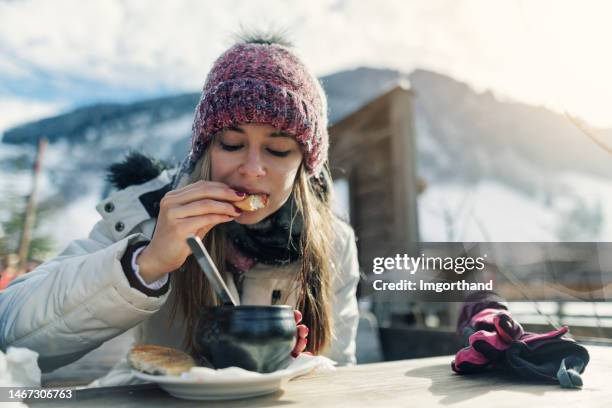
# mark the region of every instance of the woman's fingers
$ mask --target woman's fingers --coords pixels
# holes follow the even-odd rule
[[[295,346],[291,354],[295,357],[305,350],[308,340],[307,338],[309,331],[308,327],[300,323],[297,327],[297,341]],[[300,319],[301,321],[301,314]],[[297,321],[297,316],[296,319]]]
[[[230,188],[227,184],[220,182],[203,180],[199,180],[195,182],[187,185],[181,188],[175,190],[171,190],[170,193],[176,196],[179,196],[194,190],[202,189],[202,188],[207,186],[211,188],[215,187],[222,188]]]
[[[294,310],[294,318],[296,322],[296,324],[299,324],[303,318],[301,312],[298,310]]]
[[[189,233],[197,233],[202,231],[200,230],[206,230],[206,232],[216,225],[222,223],[229,222],[237,217],[227,215],[219,214],[208,214],[206,215],[185,218],[178,221],[178,225],[184,232],[185,236],[189,235]]]
[[[307,345],[307,338],[298,338],[298,340],[292,352],[292,357],[296,357],[305,350],[305,349]]]
[[[296,357],[305,350],[308,341],[307,338],[309,331],[308,327],[303,324],[299,324],[302,320],[303,316],[299,310],[294,310],[294,318],[296,323],[297,339],[296,344],[292,352],[292,356]]]
[[[200,181],[187,186],[183,189],[171,191],[165,195],[160,205],[166,204],[170,207],[177,205],[183,205],[192,202],[208,198],[210,199],[224,201],[239,201],[245,198],[245,194],[239,194],[224,183],[205,181]]]
[[[309,332],[309,330],[307,326],[305,325],[298,325],[297,328],[298,337],[301,338],[305,338],[308,336]]]
[[[151,278],[158,278],[162,275],[177,270],[185,261],[191,252],[185,241],[188,235],[195,234],[202,238],[217,224],[228,222],[237,218],[240,214],[231,203],[244,198],[244,194],[239,194],[224,183],[205,181],[199,181],[179,189],[173,190],[165,194],[160,203],[160,209],[152,239],[146,249],[141,254],[139,258],[143,264],[150,265],[141,270]]]
[[[184,205],[171,208],[167,211],[168,216],[173,219],[180,219],[209,214],[216,214],[232,216],[240,216],[241,211],[232,205],[226,202],[209,199],[205,199],[201,200],[198,200]]]

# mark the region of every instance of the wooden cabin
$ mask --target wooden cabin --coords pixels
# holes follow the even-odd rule
[[[408,87],[398,84],[330,127],[330,159],[332,176],[335,183],[341,183],[347,186],[348,216],[356,234],[360,265],[367,274],[371,270],[373,257],[392,256],[398,253],[414,253],[418,241],[417,188],[415,134],[413,122],[413,93]]]

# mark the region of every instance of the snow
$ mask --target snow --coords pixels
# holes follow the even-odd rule
[[[575,241],[612,241],[612,185],[609,181],[590,175],[578,173],[566,173],[551,181],[551,184],[557,183],[564,188],[553,195],[552,204],[548,204],[541,198],[527,195],[494,180],[484,180],[474,185],[459,183],[429,185],[418,201],[420,234],[421,241],[442,241],[553,242],[561,241],[558,229],[567,221],[567,209],[575,199],[582,199],[591,206],[601,202],[603,217],[600,234],[596,236],[576,237]]]
[[[602,207],[604,220],[601,234],[599,241],[612,241],[612,206],[612,181],[602,178],[579,173],[571,172],[567,172],[560,175],[560,180],[568,190],[572,191],[578,196],[592,203],[600,203]]]
[[[60,252],[73,240],[86,238],[97,221],[102,219],[95,208],[99,201],[97,194],[90,194],[72,203],[60,211],[55,218],[46,223],[41,226],[41,233],[50,235],[55,241],[57,252]]]
[[[77,177],[89,187],[89,191],[84,191],[79,199],[60,209],[50,217],[41,223],[39,234],[48,235],[55,241],[57,251],[61,250],[72,240],[87,237],[92,227],[100,217],[94,206],[99,202],[103,183],[99,176],[90,172],[75,173],[75,171],[71,166],[76,162],[65,159],[74,155],[72,148],[66,141],[47,145],[40,179],[37,198],[38,202],[45,200],[58,192],[54,180],[59,172],[63,174],[69,173],[71,177]],[[30,168],[19,171],[3,172],[0,178],[0,192],[16,194],[23,198],[24,202],[31,189],[32,177]],[[0,151],[0,160],[7,159],[24,154],[33,155],[33,147],[29,145],[12,145],[2,144]],[[0,208],[0,220],[4,220],[9,215]]]
[[[543,209],[531,200],[518,194],[511,189],[495,182],[484,181],[472,187],[461,184],[435,185],[429,186],[418,200],[419,214],[420,237],[422,241],[535,241],[557,241],[549,231],[553,229],[550,212]]]

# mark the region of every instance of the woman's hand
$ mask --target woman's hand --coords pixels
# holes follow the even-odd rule
[[[294,317],[296,322],[297,328],[297,341],[295,346],[291,354],[294,357],[300,356],[298,355],[304,351],[307,345],[307,338],[309,331],[308,327],[303,324],[299,324],[302,319],[302,315],[300,311],[294,309]],[[304,352],[307,354],[312,354],[308,352]]]
[[[185,239],[190,235],[196,235],[203,238],[215,225],[233,220],[240,215],[241,211],[230,203],[244,199],[245,193],[235,191],[223,183],[202,180],[179,189],[168,192],[162,199],[160,203],[160,210],[152,240],[137,258],[141,277],[148,283],[158,280],[164,275],[178,269],[185,261],[191,251]]]

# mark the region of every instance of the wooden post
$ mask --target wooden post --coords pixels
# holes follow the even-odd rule
[[[43,157],[47,144],[47,139],[43,137],[38,140],[36,155],[32,171],[32,182],[30,194],[28,198],[18,253],[19,260],[18,269],[18,275],[23,274],[28,260],[28,255],[31,238],[31,233],[35,222],[37,205],[36,198],[38,187],[39,176],[42,165]]]
[[[416,146],[416,139],[413,119],[412,94],[408,88],[398,87],[391,92],[391,103],[389,115],[390,126],[392,131],[392,154],[394,185],[395,228],[396,242],[400,244],[398,250],[415,257],[419,240],[417,199],[418,193],[417,183]]]

